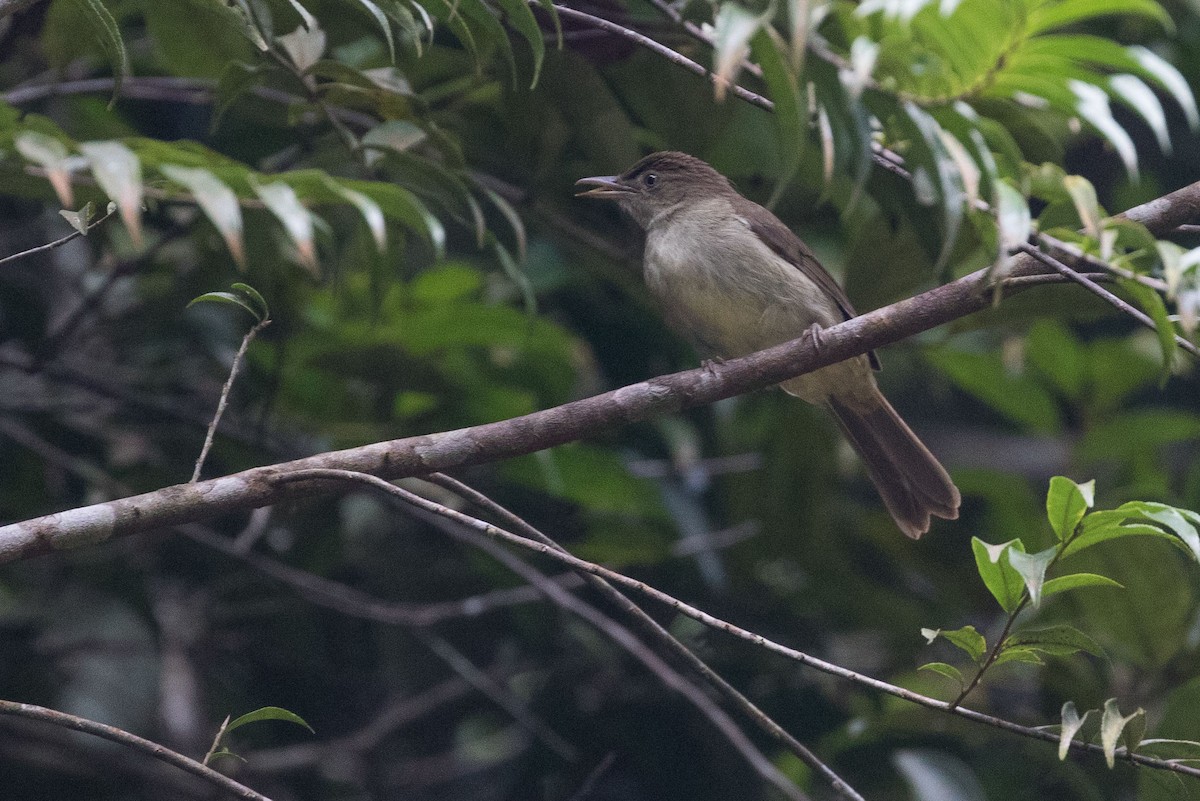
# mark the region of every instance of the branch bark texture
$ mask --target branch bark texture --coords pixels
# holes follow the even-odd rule
[[[819,347],[806,337],[712,367],[671,374],[531,414],[479,426],[372,444],[272,465],[194,484],[182,484],[135,496],[82,507],[0,527],[0,564],[52,551],[89,545],[141,531],[198,521],[336,489],[328,482],[281,484],[271,478],[293,471],[312,469],[354,470],[389,479],[430,474],[527,454],[600,433],[613,427],[750,392],[895,342],[986,308],[992,303],[985,272],[979,271],[921,294],[862,315],[824,331]],[[1147,226],[1157,236],[1183,225],[1200,219],[1200,182],[1127,211],[1123,216]],[[1026,254],[1017,255],[1010,277],[1042,276],[1048,269]]]

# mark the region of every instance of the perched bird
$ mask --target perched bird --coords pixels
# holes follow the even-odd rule
[[[797,338],[814,326],[829,327],[856,315],[842,288],[822,266],[811,250],[770,211],[740,195],[726,177],[698,158],[680,152],[660,152],[647,156],[621,175],[579,179],[579,196],[614,200],[646,233],[644,276],[669,325],[709,358],[735,358]],[[781,383],[786,392],[828,410],[860,457],[896,524],[909,537],[918,538],[929,529],[931,516],[956,519],[961,495],[947,473],[879,391],[873,373],[875,356],[869,353]]]

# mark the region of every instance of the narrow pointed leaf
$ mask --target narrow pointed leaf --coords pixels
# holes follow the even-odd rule
[[[140,247],[142,243],[141,217],[143,193],[141,164],[137,156],[124,145],[117,142],[86,142],[78,146],[90,162],[93,175],[101,188],[115,203],[135,245]]]
[[[14,144],[17,150],[24,158],[37,164],[46,170],[48,178],[61,204],[68,209],[74,204],[73,189],[70,178],[72,166],[70,155],[65,145],[57,139],[37,131],[25,130],[14,136]]]
[[[1043,598],[1059,593],[1086,587],[1106,587],[1124,589],[1124,585],[1106,576],[1090,573],[1075,573],[1047,580],[1043,586],[1042,594]]]
[[[116,21],[102,0],[71,0],[73,5],[78,8],[96,34],[102,49],[112,68],[114,76],[113,94],[109,106],[110,110],[119,95],[123,78],[129,74],[129,62],[123,39]]]
[[[301,203],[294,190],[285,183],[279,181],[267,184],[261,184],[252,180],[251,186],[264,204],[282,224],[290,239],[295,245],[301,262],[314,276],[319,277],[319,268],[317,263],[314,236],[314,221],[311,212]]]
[[[372,17],[384,35],[388,48],[390,61],[394,64],[396,59],[395,54],[395,46],[391,27],[387,17],[379,7],[379,6],[369,0],[357,0]]]
[[[1106,656],[1103,650],[1091,637],[1070,625],[1062,624],[1043,628],[1023,630],[1011,635],[1005,642],[1006,647],[1023,647],[1053,655],[1061,656],[1073,654],[1081,651],[1100,657]]]
[[[243,238],[243,222],[239,200],[233,190],[209,171],[201,168],[188,168],[170,164],[163,164],[158,169],[168,178],[186,188],[221,235],[239,268],[244,270],[246,266]]]
[[[290,722],[301,726],[315,733],[311,726],[305,722],[303,718],[288,710],[277,707],[267,706],[241,716],[231,722],[226,728],[226,734],[248,723],[270,720],[280,720]]]
[[[386,220],[383,212],[379,205],[370,197],[363,193],[345,186],[329,177],[328,186],[356,207],[370,231],[378,252],[383,253],[386,249],[387,243]]]
[[[925,670],[933,672],[948,678],[957,683],[960,689],[965,686],[964,680],[961,672],[955,667],[943,662],[932,662],[921,665],[917,670]]]

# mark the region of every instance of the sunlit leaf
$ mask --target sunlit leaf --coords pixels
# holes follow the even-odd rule
[[[1006,553],[1012,567],[1022,578],[1034,608],[1040,605],[1046,570],[1057,553],[1057,548],[1050,548],[1034,554],[1028,554],[1024,552],[1011,549]]]
[[[755,14],[735,2],[724,2],[715,15],[713,29],[714,67],[713,71],[715,95],[718,101],[723,100],[730,85],[735,83],[750,49],[750,41],[758,30],[768,21],[769,17]]]
[[[1113,117],[1107,94],[1100,88],[1090,83],[1072,79],[1067,83],[1077,99],[1076,112],[1112,144],[1123,163],[1130,178],[1136,180],[1138,176],[1137,151],[1132,139],[1126,131]]]
[[[79,145],[80,149],[89,160],[93,175],[101,188],[116,205],[135,245],[140,247],[142,243],[141,217],[143,193],[141,164],[137,156],[123,144],[116,142],[86,142]]]
[[[1082,176],[1076,175],[1069,175],[1062,178],[1062,183],[1071,197],[1085,232],[1090,236],[1098,240],[1100,236],[1101,220],[1105,216],[1099,204],[1095,190],[1091,182]]]
[[[75,166],[65,145],[57,139],[34,130],[23,130],[14,137],[14,144],[17,150],[24,158],[37,164],[46,170],[48,178],[61,204],[68,208],[74,204],[73,189],[70,178],[71,172]]]
[[[386,250],[387,241],[386,222],[384,214],[378,203],[362,192],[347,187],[332,178],[328,182],[331,189],[336,192],[357,208],[367,225],[377,249],[381,253]]]
[[[1082,717],[1077,712],[1074,702],[1067,700],[1062,709],[1061,716],[1062,722],[1060,734],[1058,754],[1060,761],[1065,760],[1069,752],[1069,748],[1072,740],[1096,710],[1087,710]]]
[[[59,211],[59,215],[63,217],[72,227],[82,235],[86,236],[89,231],[89,226],[94,214],[94,209],[93,204],[89,201],[84,207],[77,211],[68,210],[64,209]]]
[[[1200,127],[1200,112],[1198,112],[1196,100],[1187,81],[1175,67],[1149,49],[1140,46],[1128,47],[1128,52],[1139,62],[1144,70],[1153,75],[1172,96],[1184,111],[1189,125],[1193,131]]]
[[[371,0],[357,0],[372,17],[384,35],[388,48],[389,58],[392,63],[396,61],[394,40],[390,24],[387,17],[379,7]]]
[[[284,226],[290,240],[295,244],[300,261],[315,277],[319,277],[320,271],[317,263],[314,236],[314,222],[312,214],[300,201],[292,187],[280,181],[264,184],[252,181],[251,186],[264,204]]]
[[[233,190],[209,171],[201,168],[188,168],[170,164],[163,164],[158,168],[164,175],[187,189],[222,236],[237,264],[242,269],[246,267],[243,240],[243,222],[239,200]]]
[[[1105,702],[1100,725],[1101,744],[1105,755],[1106,762],[1109,768],[1113,768],[1115,764],[1115,752],[1124,730],[1135,720],[1144,719],[1145,711],[1140,708],[1127,716],[1121,714],[1115,698],[1110,698]]]
[[[1150,127],[1163,153],[1170,156],[1171,146],[1165,113],[1156,95],[1141,79],[1129,74],[1113,75],[1109,80],[1110,88],[1125,101],[1126,105],[1140,115]]]
[[[292,33],[277,36],[276,41],[282,46],[297,69],[301,71],[307,70],[319,61],[324,53],[326,46],[326,34],[320,27],[310,28],[299,26]]]

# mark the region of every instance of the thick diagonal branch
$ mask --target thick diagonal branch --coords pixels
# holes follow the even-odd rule
[[[620,425],[754,391],[892,343],[989,307],[992,303],[984,270],[852,319],[825,331],[818,349],[810,336],[715,366],[668,375],[528,415],[474,427],[373,444],[254,469],[212,480],[170,487],[145,494],[84,507],[0,527],[0,564],[53,550],[92,544],[140,531],[206,519],[310,495],[330,488],[323,484],[280,485],[269,480],[278,473],[317,468],[354,470],[386,478],[424,475],[523,455],[590,436]],[[1200,182],[1128,211],[1125,216],[1147,226],[1154,234],[1164,234],[1182,224],[1200,219]],[[1010,277],[1045,274],[1046,268],[1027,255],[1017,256]]]

